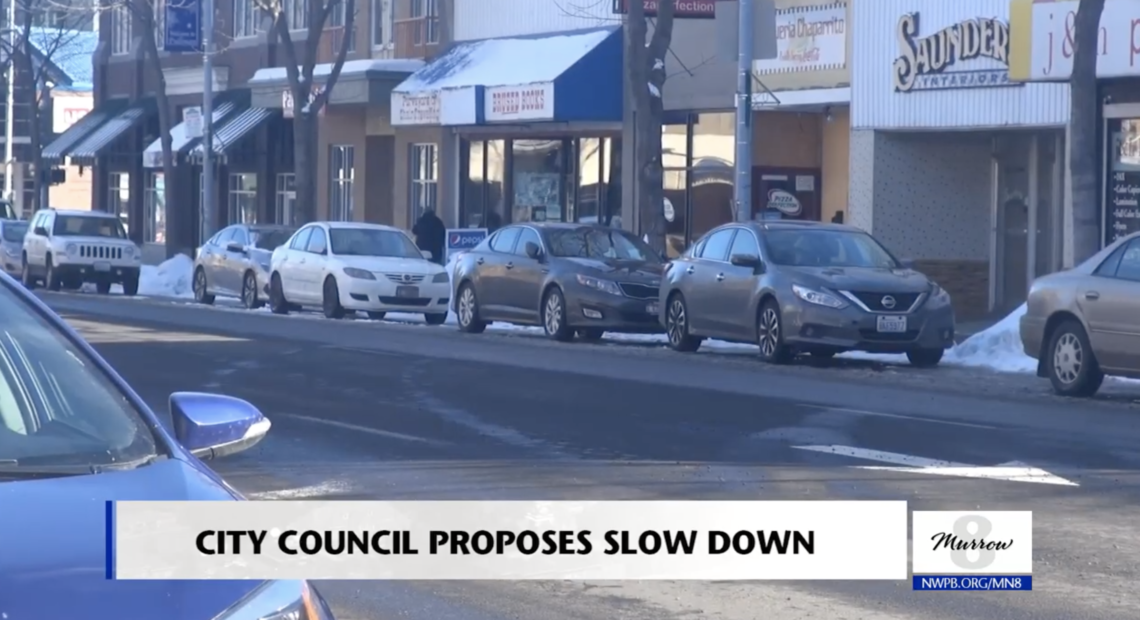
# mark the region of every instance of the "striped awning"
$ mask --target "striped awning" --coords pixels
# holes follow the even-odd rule
[[[89,112],[82,118],[70,126],[43,149],[42,158],[46,164],[58,164],[62,162],[76,145],[89,136],[111,118],[117,115],[128,103],[126,99],[109,100],[97,108]]]
[[[171,149],[176,158],[190,148],[199,138],[189,133],[189,128],[185,122],[181,122],[170,129],[171,141]],[[150,144],[143,152],[143,162],[145,167],[152,168],[162,167],[162,141],[160,137]],[[219,104],[211,114],[212,122],[215,126],[237,109],[237,103],[230,101],[226,101]]]
[[[229,149],[251,134],[259,127],[270,119],[281,114],[281,110],[268,108],[250,107],[234,115],[216,130],[213,137],[213,154],[220,158],[225,158]],[[204,157],[204,146],[200,141],[189,154],[189,159],[199,163]]]
[[[108,148],[130,131],[146,120],[155,110],[152,101],[136,103],[111,119],[97,129],[76,146],[69,155],[73,163],[86,166],[93,165],[99,156]]]

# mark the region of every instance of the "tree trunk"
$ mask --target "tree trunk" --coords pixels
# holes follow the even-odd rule
[[[1070,171],[1072,180],[1073,252],[1074,264],[1079,264],[1101,249],[1100,212],[1102,202],[1099,194],[1097,124],[1099,102],[1097,82],[1097,64],[1099,27],[1105,0],[1081,0],[1075,18],[1073,64],[1070,80],[1071,105],[1070,118]]]
[[[317,219],[317,184],[318,156],[317,149],[319,117],[316,111],[303,112],[299,102],[307,101],[307,97],[299,100],[294,91],[294,153],[295,181],[294,224],[303,224]]]
[[[141,38],[144,49],[144,62],[151,70],[155,85],[155,92],[162,152],[164,220],[166,225],[165,236],[166,256],[170,258],[179,253],[194,257],[197,221],[188,215],[194,211],[181,200],[176,198],[180,195],[174,190],[175,178],[175,165],[171,132],[172,124],[171,113],[166,92],[166,85],[155,38],[149,34],[157,31],[153,14],[148,14],[142,20],[150,26]],[[141,211],[145,220],[149,220],[151,216],[146,212],[145,197]],[[213,191],[217,188],[203,188],[208,192]],[[152,223],[144,221],[144,228]]]
[[[27,98],[29,130],[29,145],[34,183],[34,189],[31,204],[24,206],[23,212],[27,214],[33,213],[42,208],[40,204],[41,186],[47,181],[43,178],[42,141],[42,115],[43,110],[40,104],[40,96],[41,90],[38,84],[38,77],[29,61],[32,57],[32,44],[26,35],[23,39],[22,50],[12,56],[16,60],[15,67],[18,75],[22,74],[31,78],[33,82],[32,88],[27,89]],[[17,187],[15,191],[21,192],[23,188]]]

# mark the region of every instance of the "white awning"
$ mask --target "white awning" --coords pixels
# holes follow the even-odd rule
[[[199,137],[190,135],[189,128],[185,122],[181,122],[171,129],[171,149],[176,157]],[[162,141],[160,137],[153,142],[143,151],[143,162],[145,168],[162,168]],[[234,102],[223,102],[214,109],[212,115],[212,123],[217,124],[236,108]]]

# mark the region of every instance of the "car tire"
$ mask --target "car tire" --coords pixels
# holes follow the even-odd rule
[[[380,311],[368,311],[366,314],[370,320],[377,320],[375,321],[383,320],[386,316],[386,312]]]
[[[455,304],[457,317],[457,323],[460,331],[474,334],[483,333],[488,324],[480,318],[477,298],[473,284],[465,283],[460,286]]]
[[[932,368],[938,366],[942,359],[944,354],[944,349],[917,349],[906,352],[910,365],[920,368]]]
[[[213,304],[216,297],[208,292],[208,285],[206,273],[203,268],[199,267],[195,270],[192,282],[192,286],[194,298],[197,303],[209,305]]]
[[[44,282],[47,289],[54,292],[59,292],[62,288],[62,281],[59,275],[57,274],[53,264],[52,257],[49,255],[46,262]]]
[[[37,282],[27,261],[27,257],[24,255],[22,263],[22,270],[21,279],[24,286],[29,290],[35,290]]]
[[[675,293],[669,300],[666,310],[666,333],[669,346],[675,351],[688,353],[698,351],[703,339],[690,335],[687,304],[681,293]]]
[[[603,338],[605,331],[599,328],[580,328],[576,330],[578,339],[579,339],[585,342],[595,342],[599,341]]]
[[[281,279],[279,274],[273,272],[271,279],[269,290],[269,304],[272,313],[280,315],[287,315],[290,311],[290,305],[285,298]]]
[[[1051,337],[1046,359],[1047,373],[1055,391],[1058,395],[1074,397],[1091,397],[1098,391],[1105,377],[1096,360],[1086,332],[1080,323],[1074,320],[1064,322],[1055,329]]]
[[[335,278],[331,276],[326,277],[322,290],[322,311],[325,317],[329,319],[341,319],[345,316],[346,312],[340,302],[339,291]]]
[[[787,364],[794,358],[793,350],[784,343],[782,320],[779,305],[774,299],[769,299],[763,303],[757,317],[757,342],[760,358],[767,363],[776,364]]]
[[[123,295],[132,297],[138,295],[139,285],[139,276],[135,275],[136,276],[129,276],[125,278],[122,284],[123,291]]]
[[[429,325],[434,326],[443,325],[446,321],[447,317],[447,313],[425,313],[424,316],[425,322]]]
[[[560,289],[552,286],[543,297],[542,310],[543,327],[547,336],[556,341],[565,342],[572,340],[574,336],[574,330],[568,326],[565,299]]]
[[[253,310],[259,309],[264,305],[264,301],[259,297],[256,275],[251,271],[247,271],[243,278],[241,294],[241,300],[243,305],[246,309]]]

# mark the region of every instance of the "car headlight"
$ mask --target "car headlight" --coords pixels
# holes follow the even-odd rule
[[[950,303],[950,296],[946,291],[936,284],[932,284],[932,288],[930,294],[930,301],[938,303]]]
[[[243,598],[214,618],[214,620],[334,620],[334,616],[325,601],[306,581],[294,580],[275,580],[263,583]]]
[[[848,304],[837,296],[824,292],[796,285],[792,285],[792,289],[794,294],[800,299],[808,303],[838,309],[846,307]]]
[[[444,271],[436,274],[435,275],[432,280],[433,283],[447,283],[450,281],[448,272]]]
[[[343,269],[344,274],[352,278],[367,280],[374,280],[376,279],[374,274],[368,271],[362,269],[349,267]]]
[[[75,243],[70,243],[65,246],[66,255],[71,256],[76,256],[78,253],[78,247]]]
[[[616,295],[622,295],[621,291],[615,282],[607,280],[581,275],[577,275],[577,279],[578,283],[584,286],[603,292]]]

